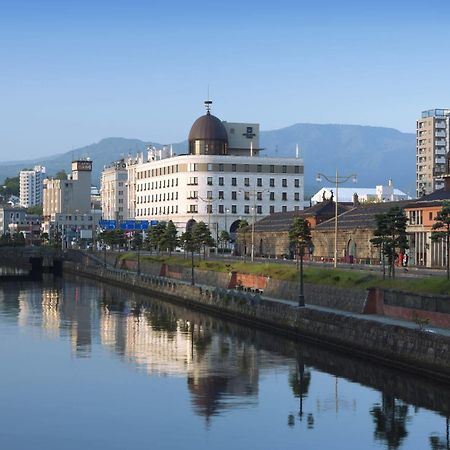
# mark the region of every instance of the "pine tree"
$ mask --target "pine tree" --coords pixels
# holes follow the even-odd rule
[[[441,210],[437,214],[435,218],[435,222],[432,227],[431,240],[435,242],[445,240],[446,246],[446,269],[447,279],[450,279],[450,262],[449,260],[450,252],[450,201],[444,201]]]

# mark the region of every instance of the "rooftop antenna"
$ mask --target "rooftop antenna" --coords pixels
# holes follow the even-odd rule
[[[296,157],[298,160],[299,156],[299,146],[300,145],[296,144]]]
[[[209,85],[208,83],[207,90],[207,99],[204,103],[207,111],[207,114],[210,114],[210,112],[212,101],[210,100]]]
[[[253,143],[251,140],[250,145],[250,155],[252,158],[253,154]]]

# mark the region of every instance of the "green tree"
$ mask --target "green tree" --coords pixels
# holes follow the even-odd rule
[[[222,254],[226,246],[230,241],[230,235],[226,230],[222,230],[219,235],[219,241],[221,245],[222,249]]]
[[[41,216],[43,215],[43,206],[41,205],[37,205],[27,208],[27,214],[29,214]]]
[[[382,255],[387,257],[389,268],[389,275],[395,278],[395,262],[397,254],[397,251],[403,252],[409,248],[406,231],[407,218],[402,209],[397,206],[390,208],[389,212],[375,215],[376,227],[374,234],[375,237],[370,240],[372,244],[381,249],[380,250]]]
[[[68,176],[65,170],[64,169],[61,169],[55,174],[54,178],[56,179],[63,180],[67,180]]]
[[[306,219],[297,216],[294,220],[289,230],[289,237],[290,243],[295,247],[297,258],[299,259],[300,267],[300,282],[299,289],[298,306],[304,306],[305,304],[304,298],[303,269],[303,260],[306,248],[310,249],[312,242],[310,224]]]
[[[210,230],[204,222],[200,221],[200,222],[194,224],[192,231],[192,237],[193,241],[197,244],[198,248],[203,248],[204,259],[206,259],[206,248],[211,247],[215,245],[214,239],[212,238]]]
[[[449,201],[444,201],[441,210],[437,214],[434,220],[435,222],[432,227],[431,240],[435,242],[440,241],[445,241],[446,245],[446,269],[447,279],[450,279],[450,262],[449,260],[450,252],[450,202]]]
[[[145,241],[146,246],[150,251],[154,248],[159,256],[162,242],[162,238],[166,230],[166,223],[160,222],[148,229],[147,237]]]
[[[169,252],[169,256],[179,244],[178,232],[176,227],[170,219],[161,238],[161,247]]]
[[[20,185],[19,176],[15,176],[17,177],[7,177],[4,182],[2,186],[0,186],[0,194],[1,194],[8,197],[12,195],[17,196],[19,196],[20,190]]]
[[[248,233],[250,232],[250,228],[249,223],[245,220],[240,220],[237,230],[237,238],[238,244],[243,246],[243,248],[241,252],[240,253],[244,255],[246,254],[247,244]]]
[[[114,230],[106,230],[99,234],[97,239],[104,245],[108,245],[112,247],[116,246],[121,247],[126,244],[126,239],[124,231],[119,229]]]
[[[195,284],[194,271],[194,252],[199,250],[198,243],[194,239],[193,235],[193,231],[194,225],[185,231],[180,237],[180,244],[186,252],[191,254],[191,284],[193,285]]]
[[[141,231],[137,231],[133,233],[133,234],[131,242],[132,246],[134,249],[139,248],[141,248],[143,244],[142,232]]]

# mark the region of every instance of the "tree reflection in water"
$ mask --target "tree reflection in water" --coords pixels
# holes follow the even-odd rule
[[[293,393],[296,398],[299,398],[299,409],[298,416],[300,421],[302,421],[304,416],[303,405],[303,400],[307,397],[311,380],[311,373],[310,369],[305,367],[302,353],[297,348],[296,352],[297,366],[297,371],[291,371],[289,375],[289,384]],[[312,413],[308,413],[307,418],[307,425],[308,429],[312,429],[314,426],[314,418]],[[295,425],[295,418],[293,414],[288,415],[288,425],[291,427]]]
[[[373,417],[375,428],[374,436],[376,440],[387,442],[388,449],[398,449],[408,434],[406,424],[410,421],[410,417],[408,414],[408,405],[397,399],[391,394],[382,393],[382,400],[381,404],[375,404],[370,412]]]

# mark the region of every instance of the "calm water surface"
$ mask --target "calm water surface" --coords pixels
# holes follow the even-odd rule
[[[75,278],[49,279],[42,282],[0,283],[0,443],[4,449],[257,449],[430,449],[435,450],[448,449],[449,387],[309,345],[295,342],[226,322],[123,290]]]

